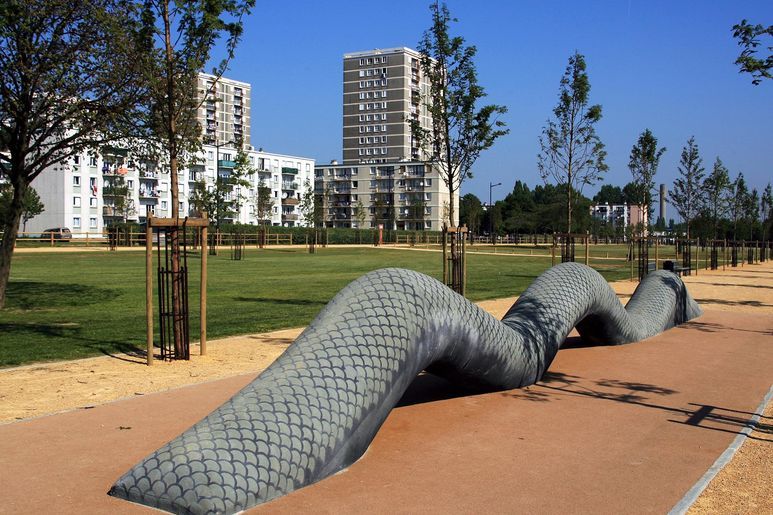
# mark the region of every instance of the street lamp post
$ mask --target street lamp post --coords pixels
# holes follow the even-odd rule
[[[493,188],[502,185],[501,181],[500,183],[493,184],[495,183],[490,183],[489,188],[490,186],[489,205],[489,232],[491,237],[492,245],[495,242],[493,232],[493,213],[492,192]]]

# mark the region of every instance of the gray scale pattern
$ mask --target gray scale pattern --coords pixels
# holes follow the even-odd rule
[[[391,410],[416,376],[424,369],[455,381],[491,388],[508,389],[530,385],[541,379],[570,330],[576,326],[584,340],[617,344],[640,341],[702,314],[679,277],[667,271],[656,271],[641,282],[625,309],[604,279],[595,270],[574,262],[552,267],[534,281],[500,321],[430,277],[403,269],[383,269],[365,275],[344,288],[285,352],[256,379],[215,411],[128,471],[110,490],[110,495],[177,513],[235,513],[323,479],[353,463],[363,454]]]

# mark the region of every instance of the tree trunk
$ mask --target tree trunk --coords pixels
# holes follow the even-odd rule
[[[5,305],[6,293],[10,275],[11,263],[23,209],[23,199],[28,185],[19,180],[12,180],[13,186],[13,195],[10,207],[8,213],[8,218],[3,228],[3,236],[0,245],[0,309],[3,309]]]
[[[572,230],[572,191],[571,184],[569,181],[567,184],[568,195],[567,193],[567,234],[571,234]]]
[[[175,221],[179,218],[178,163],[177,149],[175,77],[174,72],[174,52],[171,39],[171,29],[169,7],[169,3],[165,0],[163,15],[165,34],[166,59],[167,113],[167,133],[170,164],[171,207]],[[174,227],[170,232],[172,279],[173,277],[172,294],[172,309],[174,342],[175,354],[178,358],[184,356],[184,347],[183,336],[185,332],[182,308],[182,278],[180,272],[180,245],[178,228]]]

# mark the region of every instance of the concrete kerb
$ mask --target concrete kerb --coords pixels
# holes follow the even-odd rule
[[[697,500],[702,493],[721,470],[730,462],[752,431],[752,426],[757,423],[760,419],[769,402],[773,399],[773,384],[768,391],[747,424],[741,430],[739,435],[733,440],[729,446],[719,457],[709,469],[675,506],[670,510],[669,515],[684,515]]]

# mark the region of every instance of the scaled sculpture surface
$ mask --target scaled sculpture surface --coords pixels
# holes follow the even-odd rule
[[[322,479],[350,465],[363,454],[388,414],[422,369],[462,383],[506,390],[533,384],[542,377],[571,329],[576,326],[585,341],[619,345],[645,339],[702,314],[679,277],[668,271],[653,272],[640,283],[625,309],[603,277],[585,265],[566,263],[551,268],[535,280],[500,321],[430,277],[403,269],[384,269],[367,274],[345,287],[286,351],[256,379],[210,415],[136,465],[116,482],[109,494],[177,513],[232,513],[252,507]]]

